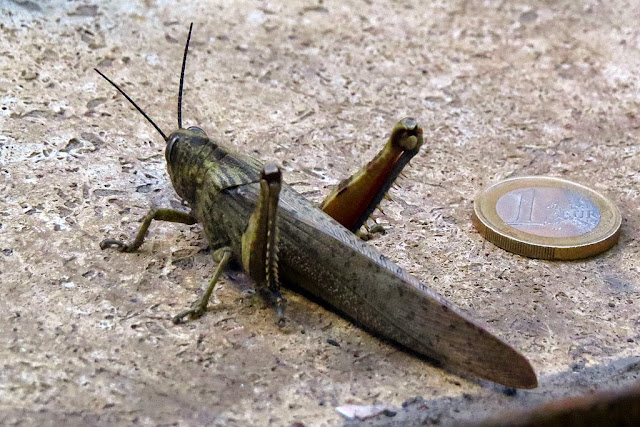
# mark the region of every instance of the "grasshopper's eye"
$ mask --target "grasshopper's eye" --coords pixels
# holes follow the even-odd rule
[[[207,136],[206,135],[205,131],[200,128],[196,126],[192,126],[188,128],[188,130],[197,134],[199,134],[205,136]]]
[[[182,138],[178,135],[171,135],[168,140],[165,152],[165,155],[167,162],[171,163],[175,158],[176,148],[176,146]]]

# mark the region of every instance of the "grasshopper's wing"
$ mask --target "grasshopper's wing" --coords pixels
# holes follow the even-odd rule
[[[450,303],[400,268],[287,186],[283,186],[280,196],[279,215],[280,241],[280,272],[285,281],[300,287],[328,303],[369,330],[403,345],[417,352],[453,367],[511,387],[532,388],[537,386],[536,376],[528,360],[518,352],[461,312]],[[250,209],[251,202],[256,200],[258,192],[257,186],[246,186],[239,189],[229,203],[239,212]]]
[[[537,387],[536,376],[528,360],[518,352],[461,312],[450,303],[417,280],[372,247],[323,214],[309,210],[305,201],[284,195],[281,199],[281,217],[283,241],[282,252],[292,251],[285,258],[292,263],[286,266],[287,275],[302,287],[319,296],[369,329],[404,345],[413,350],[451,366],[508,386],[523,388]]]

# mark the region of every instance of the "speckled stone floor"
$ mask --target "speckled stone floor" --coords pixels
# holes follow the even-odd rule
[[[395,417],[382,416],[368,423],[448,423],[473,420],[537,405],[557,397],[619,388],[636,381],[640,371],[640,332],[638,263],[640,138],[640,6],[637,2],[373,1],[189,1],[53,1],[11,0],[0,3],[0,281],[2,285],[0,336],[0,424],[112,424],[337,425],[346,422],[334,407],[346,404],[385,404],[397,409]],[[138,254],[99,251],[98,243],[106,237],[132,236],[150,205],[181,208],[164,168],[163,142],[146,122],[91,69],[97,66],[120,83],[167,132],[176,126],[175,104],[183,44],[190,21],[196,23],[186,78],[184,124],[198,125],[236,151],[281,164],[287,181],[316,203],[337,183],[373,156],[398,118],[413,116],[423,125],[427,143],[376,218],[389,232],[371,243],[436,291],[479,320],[529,358],[539,376],[539,389],[517,392],[438,368],[370,335],[335,314],[289,291],[289,323],[283,331],[273,324],[273,313],[250,299],[251,283],[239,273],[227,275],[206,316],[185,326],[174,326],[169,319],[196,299],[211,274],[213,263],[200,227],[156,223]],[[476,233],[470,222],[473,198],[482,188],[510,176],[554,175],[588,185],[612,198],[624,215],[621,242],[606,254],[578,262],[551,262],[528,259],[499,250]]]

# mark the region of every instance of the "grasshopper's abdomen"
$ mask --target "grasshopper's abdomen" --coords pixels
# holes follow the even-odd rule
[[[521,388],[531,388],[537,385],[535,373],[526,358],[463,314],[452,305],[396,265],[370,245],[364,242],[290,188],[284,185],[280,197],[280,269],[285,282],[300,288],[323,300],[368,330],[452,367],[475,373],[498,383]],[[258,192],[257,186],[249,185],[230,191],[227,200],[233,212],[244,212],[243,216],[248,216]]]

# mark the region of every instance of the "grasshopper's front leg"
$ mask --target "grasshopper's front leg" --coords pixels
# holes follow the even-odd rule
[[[116,246],[120,252],[132,252],[138,249],[142,244],[152,221],[155,220],[165,221],[190,225],[197,223],[197,219],[192,215],[179,211],[171,209],[166,209],[152,208],[146,215],[140,228],[134,240],[128,243],[117,239],[105,239],[100,244],[101,249],[105,249],[112,246]]]
[[[166,221],[191,225],[197,223],[197,219],[191,215],[177,210],[152,208],[145,217],[141,226],[134,240],[129,243],[115,239],[105,239],[100,244],[101,249],[105,249],[112,246],[116,246],[121,252],[132,252],[138,249],[142,244],[152,221],[157,220]],[[205,294],[194,304],[194,308],[185,311],[179,314],[172,319],[175,324],[180,323],[185,317],[189,316],[193,319],[200,317],[205,313],[207,304],[214,289],[216,283],[225,267],[231,258],[231,248],[225,247],[214,252],[214,260],[218,261],[218,266],[215,271],[213,277]]]
[[[339,184],[325,199],[320,205],[321,209],[351,231],[355,233],[362,227],[387,193],[391,186],[403,169],[418,152],[423,143],[423,130],[413,118],[405,118],[396,124],[388,141],[379,153],[363,168]]]
[[[281,170],[275,164],[267,164],[262,170],[259,183],[260,191],[256,207],[250,218],[248,226],[242,237],[242,263],[251,278],[255,281],[258,292],[268,304],[275,304],[278,323],[283,324],[285,301],[280,292],[280,285],[278,275],[278,241],[277,212],[282,179]]]

